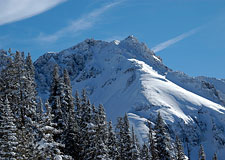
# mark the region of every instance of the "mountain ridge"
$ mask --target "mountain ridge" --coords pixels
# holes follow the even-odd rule
[[[213,84],[204,79],[204,80],[197,77],[191,77],[181,72],[176,72],[173,71],[162,63],[162,59],[158,56],[155,55],[154,52],[149,49],[144,43],[140,43],[134,36],[128,36],[125,40],[118,42],[120,43],[116,45],[114,41],[110,42],[105,42],[100,40],[88,39],[74,46],[57,53],[58,52],[49,52],[43,55],[44,56],[42,59],[42,56],[33,63],[38,67],[35,68],[40,68],[41,65],[37,65],[39,61],[44,59],[49,60],[49,63],[54,64],[61,57],[63,57],[60,55],[70,54],[66,57],[71,57],[75,60],[75,64],[69,64],[69,69],[67,66],[67,68],[72,79],[73,80],[78,73],[74,73],[74,68],[70,65],[75,65],[80,63],[76,61],[76,59],[82,58],[85,59],[88,57],[79,57],[77,58],[73,56],[71,56],[71,54],[75,54],[76,50],[81,46],[84,47],[87,47],[82,49],[88,49],[88,45],[95,45],[101,43],[107,47],[111,47],[115,46],[120,49],[120,54],[122,54],[124,46],[127,48],[131,48],[138,45],[139,48],[131,49],[128,50],[133,52],[129,53],[134,55],[130,56],[133,58],[137,57],[137,53],[139,54],[145,52],[145,54],[140,56],[143,56],[139,59],[143,61],[144,61],[151,65],[154,68],[161,74],[166,76],[167,78],[175,83],[177,83],[186,89],[190,91],[200,95],[217,103],[224,105],[225,104],[224,99],[218,96],[222,95],[223,98],[224,96],[225,92],[225,88],[222,93],[216,93],[218,92],[218,88],[216,89]],[[214,89],[210,95],[206,96],[206,94],[202,94],[198,92],[197,93],[194,87],[194,89],[181,83],[182,79],[187,80],[191,83],[195,82],[196,83],[202,83],[201,87],[210,89]],[[83,66],[80,66],[78,70],[82,70]],[[182,77],[179,79],[175,79],[172,77]],[[140,52],[134,53],[134,52],[135,49],[139,51]],[[210,97],[214,97],[214,99],[212,98]],[[114,51],[117,52],[119,51]],[[63,65],[62,68],[64,67]],[[203,88],[198,88],[201,89]]]

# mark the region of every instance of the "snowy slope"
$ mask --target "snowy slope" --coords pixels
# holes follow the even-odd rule
[[[134,125],[137,135],[142,142],[146,139],[147,129],[145,122],[148,118],[154,123],[158,112],[160,111],[169,128],[170,132],[174,135],[178,135],[184,140],[185,144],[190,146],[193,159],[196,159],[198,147],[200,143],[204,145],[208,157],[212,157],[215,151],[221,160],[225,155],[222,151],[225,149],[225,135],[224,131],[225,123],[225,108],[221,105],[225,99],[219,92],[219,88],[214,86],[213,84],[203,79],[190,77],[179,72],[174,72],[165,66],[162,62],[144,43],[140,43],[135,37],[131,36],[122,41],[107,42],[90,39],[84,41],[75,46],[58,53],[47,53],[39,58],[35,63],[36,71],[36,78],[38,85],[39,94],[45,99],[48,94],[48,87],[50,83],[53,66],[57,63],[61,68],[61,72],[65,67],[70,74],[74,91],[86,88],[92,102],[96,104],[102,103],[105,107],[109,119],[111,119],[116,123],[116,117],[122,116],[127,112],[131,121],[131,125]],[[186,144],[185,139],[190,141]]]
[[[209,81],[209,79],[213,79],[214,78],[209,78],[205,77],[206,78],[200,77],[191,77],[181,72],[179,72],[169,71],[166,76],[166,78],[177,84],[182,87],[190,91],[199,95],[212,101],[220,104],[224,106],[225,105],[224,92],[225,94],[224,90],[221,94],[220,90],[224,87],[221,84],[223,84],[225,83],[221,80],[214,79],[214,80]],[[221,83],[220,85],[216,85],[214,84],[218,84]]]

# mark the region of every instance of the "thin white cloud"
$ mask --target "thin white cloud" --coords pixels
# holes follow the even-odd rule
[[[105,13],[105,12],[121,3],[123,1],[118,1],[106,5],[87,14],[86,14],[80,18],[73,21],[72,22],[72,23],[58,31],[53,34],[49,35],[41,34],[37,39],[38,41],[45,42],[52,42],[56,41],[60,38],[69,35],[74,35],[81,31],[89,29],[94,26],[94,25],[99,19],[99,17]]]
[[[182,34],[176,37],[171,39],[159,44],[152,48],[152,49],[155,53],[165,49],[170,46],[190,36],[196,33],[200,28],[199,26],[198,28],[196,28],[188,32]]]
[[[61,3],[67,1],[65,0],[0,0],[0,25],[2,25],[13,22],[25,19],[37,15],[46,11],[52,8]]]

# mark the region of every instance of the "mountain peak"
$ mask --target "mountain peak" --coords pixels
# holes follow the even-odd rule
[[[129,35],[128,37],[123,40],[124,41],[130,41],[134,43],[139,43],[138,39],[135,37],[133,36],[135,35]]]
[[[92,38],[88,38],[90,39],[86,39],[84,42],[88,44],[94,44],[98,41]]]

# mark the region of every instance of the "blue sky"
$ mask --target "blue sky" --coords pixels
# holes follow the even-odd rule
[[[30,52],[34,60],[46,52],[51,51],[60,51],[76,44],[88,38],[99,39],[109,41],[116,39],[122,40],[129,35],[133,35],[141,41],[144,42],[160,56],[168,67],[174,70],[182,71],[192,76],[202,75],[220,78],[225,78],[225,62],[225,0],[114,0],[38,0],[0,0],[0,48],[6,49],[10,48],[21,51]]]

